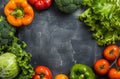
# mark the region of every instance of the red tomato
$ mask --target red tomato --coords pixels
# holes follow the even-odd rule
[[[53,1],[54,0],[28,0],[30,4],[34,6],[37,10],[42,10],[46,9],[50,7]]]
[[[103,75],[107,74],[107,73],[109,69],[110,64],[109,63],[107,60],[104,59],[100,59],[96,61],[94,65],[94,68],[95,72],[99,74],[99,75]]]
[[[120,70],[118,70],[115,68],[111,68],[108,73],[108,77],[111,79],[120,79]]]
[[[35,75],[34,74],[33,79],[52,79],[52,74],[49,68],[45,66],[38,66],[34,69]]]
[[[120,67],[120,58],[118,58],[117,62],[117,66]]]
[[[115,59],[119,54],[119,47],[116,45],[111,45],[107,46],[104,50],[104,57],[108,60],[115,60]]]

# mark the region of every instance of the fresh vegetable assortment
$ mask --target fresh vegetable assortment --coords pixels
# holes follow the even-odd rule
[[[105,45],[109,45],[104,49],[103,53],[103,57],[105,57],[98,60],[94,63],[93,68],[84,64],[79,64],[81,63],[74,64],[71,68],[69,76],[65,74],[57,74],[54,79],[95,79],[96,77],[96,73],[99,75],[103,76],[104,75],[108,75],[109,79],[120,79],[120,57],[119,46],[114,44],[116,41],[120,40],[120,32],[119,34],[120,28],[119,20],[120,9],[120,5],[119,7],[120,1],[118,0],[119,1],[109,0],[60,0],[56,0],[54,1],[57,7],[61,12],[68,13],[72,13],[78,9],[82,5],[87,9],[82,12],[84,13],[79,14],[79,19],[84,22],[87,26],[90,26],[90,30],[93,31],[93,37],[97,40],[97,44],[102,46]],[[0,66],[0,78],[5,79],[52,79],[53,77],[52,71],[46,66],[40,65],[33,68],[31,64],[29,63],[31,59],[32,55],[27,51],[25,49],[27,45],[24,41],[20,41],[18,37],[15,36],[16,30],[15,26],[16,27],[24,26],[28,25],[33,22],[34,16],[34,11],[32,7],[33,7],[37,10],[44,10],[50,8],[53,2],[53,0],[9,0],[7,4],[5,5],[4,9],[4,13],[6,17],[0,16],[0,61],[1,59]],[[115,67],[112,66],[115,65]]]
[[[28,79],[32,78],[32,77],[34,74],[33,68],[29,63],[29,62],[31,59],[31,54],[25,50],[26,44],[23,40],[22,43],[15,35],[15,31],[16,29],[14,27],[10,26],[10,25],[2,15],[0,18],[0,36],[1,34],[0,38],[1,42],[0,43],[0,62],[1,60],[0,65],[0,77],[2,77],[4,79]]]

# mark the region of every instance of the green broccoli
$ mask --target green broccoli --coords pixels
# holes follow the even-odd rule
[[[15,32],[15,28],[11,26],[10,27],[10,23],[9,25],[8,23],[4,17],[2,16],[0,16],[0,46],[4,45],[8,45],[12,40],[14,36]]]
[[[55,2],[59,9],[60,10],[63,12],[67,13],[71,13],[75,11],[79,8],[80,8],[80,4],[81,4],[83,0],[55,0]]]

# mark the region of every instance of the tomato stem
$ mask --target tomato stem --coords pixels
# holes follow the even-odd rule
[[[117,66],[116,62],[117,62],[119,56],[118,55],[115,59],[115,61],[110,65],[110,69],[115,63],[117,68]]]
[[[104,65],[102,65],[101,64],[100,69],[104,69]]]
[[[114,49],[112,49],[112,51],[111,49],[109,53],[112,54],[114,53]]]
[[[115,63],[117,69],[120,70],[120,69],[117,64],[117,61],[119,57],[120,53],[120,47],[119,49],[119,54],[117,56],[115,55],[116,58],[115,58],[114,62],[110,65],[110,69]]]

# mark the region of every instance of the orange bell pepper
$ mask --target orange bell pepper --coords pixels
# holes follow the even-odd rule
[[[32,7],[28,4],[27,0],[10,0],[5,6],[4,10],[4,14],[5,14],[7,19],[10,24],[14,26],[19,27],[23,25],[29,25],[32,21],[34,17],[34,12]]]

